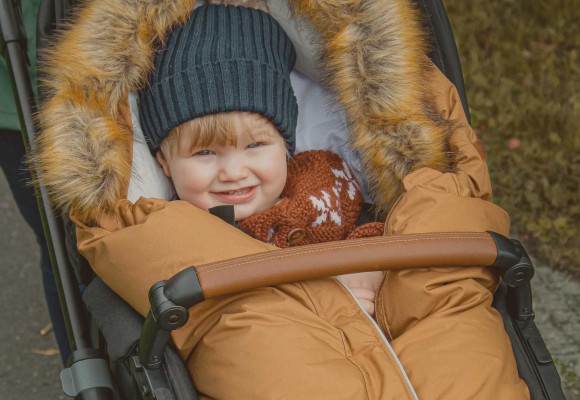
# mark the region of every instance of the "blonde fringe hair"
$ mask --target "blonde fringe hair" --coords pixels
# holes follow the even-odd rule
[[[172,129],[160,145],[160,149],[166,157],[173,157],[180,149],[190,151],[197,148],[209,146],[237,146],[236,123],[236,118],[239,118],[244,128],[247,128],[244,118],[240,118],[244,114],[253,115],[260,123],[271,123],[267,118],[260,114],[235,111],[237,112],[225,112],[207,115],[193,119],[178,126]],[[250,137],[254,138],[250,129],[246,129]]]

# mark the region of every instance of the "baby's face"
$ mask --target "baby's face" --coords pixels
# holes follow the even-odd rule
[[[239,113],[236,117],[235,129],[237,138],[236,146],[229,145],[223,146],[212,145],[190,149],[179,148],[177,154],[159,161],[166,174],[172,178],[179,198],[205,210],[220,205],[234,205],[236,220],[240,220],[268,209],[278,202],[287,178],[286,148],[282,137],[271,123],[266,123],[249,113]]]

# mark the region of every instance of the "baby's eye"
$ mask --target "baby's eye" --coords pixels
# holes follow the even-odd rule
[[[262,142],[255,142],[250,144],[246,147],[252,149],[254,148],[257,148],[262,146],[266,143]]]
[[[196,152],[192,155],[197,156],[204,156],[216,154],[213,151],[209,150],[201,150]]]

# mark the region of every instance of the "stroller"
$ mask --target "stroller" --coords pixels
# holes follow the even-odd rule
[[[274,256],[248,256],[238,263],[244,264],[243,279],[237,280],[233,274],[220,272],[229,264],[225,262],[211,266],[211,276],[206,273],[208,266],[197,266],[186,269],[169,280],[156,284],[150,291],[151,310],[145,321],[98,279],[94,278],[75,251],[74,240],[69,221],[59,221],[47,206],[46,213],[64,296],[69,313],[70,333],[75,345],[75,351],[62,375],[63,385],[67,394],[80,399],[102,398],[191,399],[197,396],[188,375],[174,351],[167,345],[171,331],[184,325],[189,317],[186,309],[208,298],[280,283],[375,269],[412,267],[417,268],[443,264],[451,265],[445,256],[454,248],[461,247],[462,243],[452,237],[443,238],[427,262],[421,256],[425,239],[431,235],[419,235],[416,247],[406,247],[404,253],[397,253],[396,239],[382,238],[379,251],[357,254],[357,262],[349,265],[336,265],[337,252],[345,250],[332,244],[314,247],[322,255],[317,266],[307,257],[301,259],[290,250],[281,250]],[[526,382],[534,399],[563,399],[558,377],[550,356],[533,322],[530,285],[533,268],[525,251],[519,243],[490,232],[483,235],[472,252],[458,255],[455,260],[456,266],[481,265],[497,268],[504,281],[496,293],[494,305],[501,313],[514,350],[520,375]],[[442,4],[436,1],[423,1],[418,3],[425,16],[433,43],[430,58],[456,86],[461,96],[466,115],[469,115],[456,49]],[[17,14],[9,0],[2,0],[2,30],[21,103],[25,131],[33,138],[35,130],[32,117],[33,105],[29,104],[31,90],[24,74],[26,70],[20,47],[22,31],[17,23]],[[58,27],[70,6],[69,2],[50,2],[46,1],[39,19],[39,34],[44,35],[44,43],[50,40],[53,23]],[[77,292],[77,282],[88,283],[84,298],[99,333],[91,336],[89,321]],[[288,266],[275,264],[275,258],[289,255],[297,269],[290,271]],[[494,248],[488,247],[489,237],[493,238]],[[46,193],[42,193],[44,204],[48,204]],[[71,274],[71,263],[77,273]],[[333,257],[323,257],[332,253]]]

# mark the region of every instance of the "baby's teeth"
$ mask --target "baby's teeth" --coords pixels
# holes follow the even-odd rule
[[[232,195],[246,193],[247,190],[243,189],[241,190],[231,191],[227,192],[227,194],[231,194]]]

